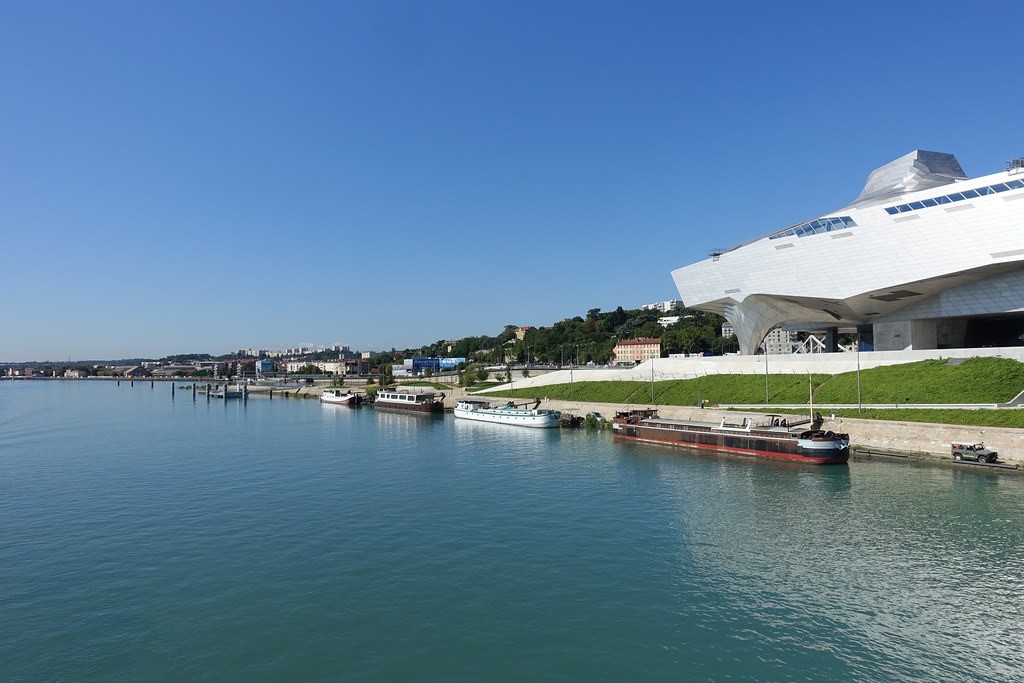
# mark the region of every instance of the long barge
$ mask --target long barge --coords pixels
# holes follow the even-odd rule
[[[612,423],[614,437],[628,440],[774,458],[813,464],[842,464],[848,462],[850,454],[848,434],[822,430],[823,419],[818,413],[811,419],[792,421],[783,416],[769,415],[760,423],[746,416],[740,422],[730,423],[725,417],[718,423],[660,418],[654,410],[634,410],[617,414]]]

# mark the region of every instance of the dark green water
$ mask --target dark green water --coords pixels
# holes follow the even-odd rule
[[[533,430],[343,408],[281,398],[209,403],[161,384],[0,381],[0,681],[344,681],[1024,680],[1024,477],[873,461],[837,467],[812,467],[615,443],[607,432]]]

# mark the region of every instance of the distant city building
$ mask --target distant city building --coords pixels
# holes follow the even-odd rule
[[[727,339],[731,338],[735,333],[735,327],[730,322],[724,322],[721,327],[721,334],[722,338]]]
[[[446,370],[452,370],[460,364],[466,362],[466,358],[450,358],[428,357],[415,357],[411,359],[411,372],[416,375],[421,374],[429,369],[433,373],[440,372]]]
[[[153,370],[151,374],[155,377],[169,377],[187,375],[194,375],[197,371],[197,367],[193,365],[168,365]]]
[[[362,375],[369,374],[371,370],[371,364],[370,359],[360,358],[353,358],[344,358],[345,369],[343,374],[350,375]]]
[[[653,358],[661,358],[661,338],[655,338],[620,339],[612,351],[616,363],[638,363]]]
[[[640,310],[656,310],[664,313],[668,313],[678,309],[683,308],[683,302],[678,300],[670,300],[668,301],[656,302],[642,305]]]
[[[793,354],[800,343],[797,339],[795,333],[781,328],[778,328],[767,334],[761,346],[765,353],[770,354]]]
[[[319,361],[314,364],[324,373],[335,375],[344,375],[346,368],[345,361],[341,360],[334,360],[332,361]]]
[[[658,322],[661,326],[666,327],[670,326],[679,322],[683,318],[680,316],[667,316],[659,318]]]
[[[515,329],[514,333],[517,340],[519,341],[523,341],[527,332],[528,332],[536,328],[529,326],[523,326]]]
[[[149,371],[140,365],[134,366],[116,366],[112,368],[117,375],[125,377],[142,377],[148,375]]]

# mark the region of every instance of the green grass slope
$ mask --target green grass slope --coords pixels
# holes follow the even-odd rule
[[[930,360],[861,371],[861,403],[920,404],[993,404],[1008,402],[1024,389],[1024,364],[1004,358],[973,358],[952,366],[944,360]],[[765,377],[761,375],[712,375],[693,379],[655,382],[653,399],[651,382],[578,382],[571,385],[554,385],[496,393],[502,396],[522,398],[542,396],[554,399],[626,404],[695,405],[706,399],[710,405],[729,404],[765,404]],[[848,417],[988,426],[1024,427],[1024,410],[889,409],[860,411],[846,408],[842,413]],[[857,404],[857,372],[833,376],[811,375],[810,382],[813,386],[815,404]],[[768,404],[806,404],[808,400],[808,375],[778,375],[770,374],[768,378]]]

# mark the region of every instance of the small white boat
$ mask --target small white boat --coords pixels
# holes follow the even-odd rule
[[[459,401],[454,410],[455,417],[465,419],[535,428],[554,428],[560,426],[560,412],[538,408],[539,400],[532,408],[521,406],[515,406],[511,401],[506,405],[494,407],[486,400],[466,398]]]
[[[322,392],[319,398],[320,402],[325,403],[341,405],[359,405],[362,401],[362,395],[354,393],[350,390],[343,392],[339,389],[327,389]]]

